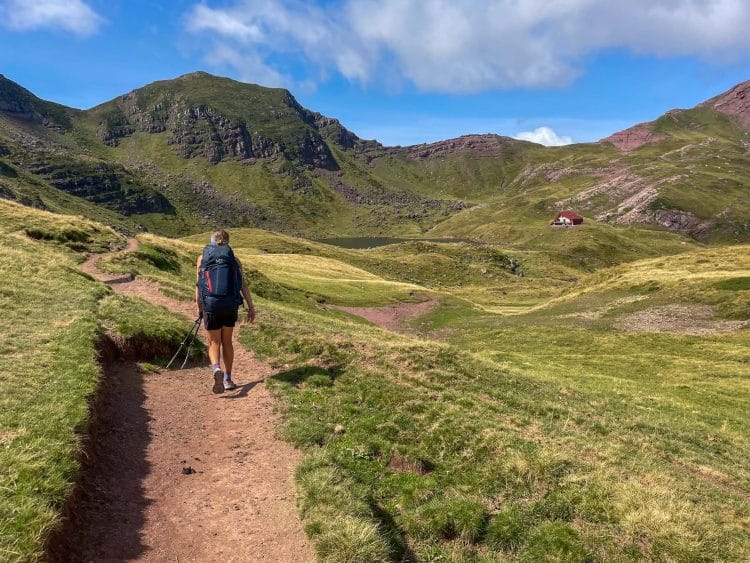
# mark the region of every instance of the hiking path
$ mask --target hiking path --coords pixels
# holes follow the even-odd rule
[[[281,422],[274,410],[274,401],[263,382],[276,372],[267,364],[260,361],[236,341],[233,377],[239,388],[219,395],[211,394],[212,379],[208,365],[148,373],[133,363],[118,362],[107,368],[93,418],[88,455],[83,464],[82,477],[65,534],[63,551],[56,556],[62,560],[99,561],[104,560],[234,562],[261,561],[290,562],[315,560],[296,509],[293,472],[302,454],[277,437]],[[112,287],[118,293],[137,296],[194,320],[197,315],[195,304],[165,297],[157,284],[144,279],[112,276],[97,269],[96,262],[104,255],[92,255],[80,269]],[[123,252],[136,250],[137,242],[131,239]],[[203,338],[205,332],[202,326],[198,336]]]

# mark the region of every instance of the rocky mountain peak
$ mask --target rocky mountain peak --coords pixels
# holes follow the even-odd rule
[[[474,134],[432,143],[422,144],[403,147],[393,147],[388,150],[394,154],[401,154],[411,159],[421,160],[464,152],[471,152],[483,156],[501,156],[506,149],[510,146],[526,144],[526,142],[508,137],[491,134]]]
[[[605,143],[610,143],[620,150],[626,152],[634,150],[644,145],[652,143],[657,143],[666,139],[666,136],[657,134],[653,131],[654,122],[645,122],[616,133],[599,141]]]
[[[709,107],[719,112],[736,118],[743,127],[750,129],[750,81],[745,81],[735,86],[728,91],[701,104],[699,107]]]
[[[34,107],[34,100],[37,98],[29,91],[0,74],[0,112],[14,114],[14,117],[27,118],[31,118],[35,112]]]
[[[72,110],[58,104],[42,100],[26,89],[4,76],[0,73],[0,112],[14,119],[38,122],[51,129],[63,131],[69,123],[67,112]]]

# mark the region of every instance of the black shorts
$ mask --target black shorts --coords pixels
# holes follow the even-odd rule
[[[210,312],[204,311],[203,315],[204,325],[206,330],[216,330],[225,327],[234,327],[238,317],[238,308],[232,308]]]

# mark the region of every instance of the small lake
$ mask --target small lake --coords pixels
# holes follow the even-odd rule
[[[468,239],[450,238],[407,238],[385,237],[336,237],[334,238],[320,239],[316,241],[318,242],[349,249],[367,249],[405,242],[419,242],[448,243],[475,242]]]

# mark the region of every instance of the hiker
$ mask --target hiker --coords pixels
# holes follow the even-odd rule
[[[213,384],[212,391],[217,394],[238,388],[231,377],[234,355],[232,336],[238,316],[238,309],[245,299],[247,314],[247,322],[253,323],[256,315],[252,299],[242,274],[242,265],[234,255],[229,245],[229,234],[222,229],[212,233],[210,244],[205,247],[197,262],[197,280],[195,297],[199,315],[202,315],[209,342],[209,357],[212,364]],[[222,372],[220,362],[223,358],[224,368]]]

